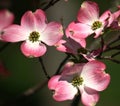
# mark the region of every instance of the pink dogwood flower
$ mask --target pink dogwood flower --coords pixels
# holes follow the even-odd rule
[[[22,16],[21,21],[21,25],[12,25],[8,28],[3,31],[5,32],[4,35],[1,37],[6,41],[11,42],[15,42],[24,41],[21,45],[21,50],[24,55],[28,57],[37,57],[41,56],[45,54],[46,50],[47,49],[45,44],[49,45],[47,46],[52,46],[61,39],[63,35],[62,26],[61,24],[57,22],[53,22],[47,23],[47,21],[45,13],[41,9],[37,9],[34,13],[32,11],[28,11]]]
[[[85,38],[92,34],[95,34],[94,38],[96,38],[100,36],[103,32],[104,28],[106,27],[109,22],[108,23],[109,16],[111,12],[109,10],[105,11],[99,18],[99,10],[98,6],[95,2],[89,1],[84,1],[81,6],[78,12],[77,19],[77,21],[75,22],[69,23],[71,24],[67,27],[69,27],[69,31],[71,35],[72,36],[76,38],[82,39],[80,38]]]
[[[105,64],[99,61],[95,60],[94,60],[87,63],[81,63],[75,64],[72,62],[68,62],[63,69],[61,75],[56,75],[52,77],[51,78],[48,83],[48,87],[50,90],[54,90],[53,98],[57,101],[59,101],[72,100],[78,92],[78,90],[80,91],[81,95],[81,99],[82,103],[86,106],[95,106],[99,99],[99,93],[97,92],[105,90],[108,86],[110,81],[110,75],[106,73],[104,71],[106,67]]]
[[[7,27],[13,23],[14,19],[14,14],[9,11],[4,9],[5,10],[0,10],[0,40],[2,40],[1,35],[5,32],[3,30]]]

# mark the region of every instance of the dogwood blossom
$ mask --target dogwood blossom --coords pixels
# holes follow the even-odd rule
[[[70,34],[68,35],[78,39],[79,37],[79,39],[83,38],[82,39],[87,37],[92,34],[95,34],[94,38],[96,38],[100,36],[103,32],[104,29],[107,25],[109,23],[108,20],[111,13],[109,10],[105,11],[99,18],[99,8],[97,4],[97,3],[90,1],[84,1],[81,6],[78,12],[77,19],[77,21],[72,22],[68,25],[69,29],[70,30],[68,30]]]
[[[105,90],[109,84],[110,80],[110,75],[106,73],[104,71],[106,67],[105,64],[99,61],[95,60],[94,60],[87,63],[81,63],[75,64],[72,62],[68,62],[63,69],[61,75],[56,75],[51,78],[48,83],[48,87],[50,90],[54,90],[53,98],[57,101],[72,100],[78,92],[78,90],[80,91],[81,95],[81,99],[82,103],[86,106],[93,106],[98,102],[99,98],[99,93],[97,92]]]
[[[9,11],[4,9],[5,10],[0,10],[0,41],[1,39],[2,41],[1,36],[4,32],[3,30],[7,27],[13,23],[14,18],[14,14]]]
[[[5,32],[2,36],[2,38],[6,41],[11,42],[15,42],[24,41],[21,45],[21,50],[24,55],[30,57],[37,57],[41,56],[45,54],[47,48],[46,48],[45,44],[49,45],[50,46],[54,45],[54,44],[60,40],[63,35],[62,26],[61,24],[57,22],[53,22],[47,23],[46,15],[45,14],[43,10],[39,9],[37,9],[34,13],[31,11],[27,11],[22,17],[21,21],[21,25],[12,25],[8,28],[3,31]]]

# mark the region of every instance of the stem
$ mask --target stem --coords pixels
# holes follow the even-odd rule
[[[98,58],[100,59],[109,60],[118,64],[120,64],[120,61],[113,58],[110,57],[112,56],[106,56]]]
[[[48,8],[52,6],[56,3],[60,1],[61,0],[54,0],[56,1],[52,0],[43,8],[44,11],[48,9]]]
[[[39,84],[38,84],[35,86],[31,88],[30,88],[23,93],[22,96],[29,96],[35,93],[40,89],[42,88],[47,84],[48,80],[45,80],[45,81]]]
[[[50,77],[47,72],[42,59],[43,58],[39,57],[39,62],[40,62],[44,73],[47,78],[50,79]]]
[[[101,57],[103,53],[104,49],[104,43],[105,45],[103,37],[101,37],[101,46],[100,51],[101,51],[99,55]]]
[[[60,64],[55,74],[54,75],[60,74],[59,73],[62,67],[70,57],[70,54],[67,54],[67,55],[64,59]]]
[[[80,103],[80,95],[81,97],[80,92],[78,88],[78,93],[73,100],[71,104],[71,106],[81,106],[79,105]]]
[[[107,52],[111,50],[116,50],[114,49],[119,50],[120,49],[120,45],[118,45],[113,47],[109,47],[103,52]]]
[[[120,51],[116,53],[111,56],[111,58],[112,58],[120,54]]]

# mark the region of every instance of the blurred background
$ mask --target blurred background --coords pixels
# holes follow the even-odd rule
[[[0,60],[4,65],[7,71],[2,74],[0,74],[0,106],[2,106],[6,101],[6,106],[59,106],[70,106],[70,105],[72,101],[58,102],[54,101],[52,97],[52,93],[49,89],[48,91],[47,85],[32,95],[25,97],[14,102],[15,99],[24,92],[28,89],[36,85],[37,84],[41,83],[47,79],[44,74],[43,72],[40,64],[38,58],[28,58],[23,55],[20,50],[20,44],[22,43],[11,43],[1,52],[0,53]],[[109,86],[105,91],[101,92],[100,93],[100,100],[96,106],[119,106],[120,104],[120,91],[119,93],[120,87],[119,79],[120,73],[120,64],[118,64],[108,61],[103,61],[106,63],[107,67],[106,71],[111,74],[111,82]],[[63,1],[65,0],[61,0],[54,5],[50,7],[45,11],[47,16],[48,22],[51,21],[56,21],[61,22],[61,19],[65,28],[67,25],[72,21],[76,19],[77,13],[83,0],[68,0],[68,2]],[[20,24],[18,23],[20,23],[21,16],[28,10],[36,11],[35,10],[35,9],[40,8],[44,9],[45,5],[51,0],[0,0],[0,9],[6,8],[8,9],[15,14],[15,19],[14,23]],[[52,47],[48,47],[48,50],[46,54],[42,57],[46,68],[49,75],[53,75],[61,62],[65,57],[66,56],[62,53],[57,51]],[[120,4],[120,1],[112,0],[95,0],[93,1],[97,2],[100,8],[100,13],[103,13],[105,10],[110,9],[114,11],[116,5]],[[0,47],[1,47],[5,44],[2,42],[0,42]],[[120,60],[120,56],[116,57]]]

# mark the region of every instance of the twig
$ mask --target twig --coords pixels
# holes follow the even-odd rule
[[[53,75],[55,75],[59,74],[60,70],[62,67],[70,57],[70,54],[67,54],[67,56],[65,58],[60,64],[55,74]]]
[[[48,8],[52,6],[56,3],[60,1],[61,0],[54,0],[56,1],[52,0],[43,8],[44,11],[48,9]]]
[[[119,50],[120,49],[120,45],[116,45],[118,46],[109,47],[105,50],[103,51],[106,52],[113,50]]]
[[[80,99],[81,95],[80,94],[80,90],[78,88],[78,93],[77,94],[74,98],[71,104],[71,106],[81,106],[79,105],[80,103]]]
[[[42,88],[47,84],[48,80],[45,80],[45,81],[39,84],[38,84],[35,86],[31,88],[30,88],[24,92],[21,96],[29,96],[35,93]]]
[[[101,45],[100,52],[99,56],[102,56],[104,49],[104,43],[105,45],[103,37],[101,37]]]
[[[113,58],[110,57],[112,56],[106,56],[102,57],[99,57],[99,59],[109,60],[118,64],[120,64],[120,61]]]
[[[47,72],[42,59],[43,58],[39,57],[39,62],[40,62],[44,73],[47,78],[50,79],[50,77]]]
[[[120,54],[120,50],[119,52],[114,53],[116,54],[111,55],[111,59],[112,58]]]

